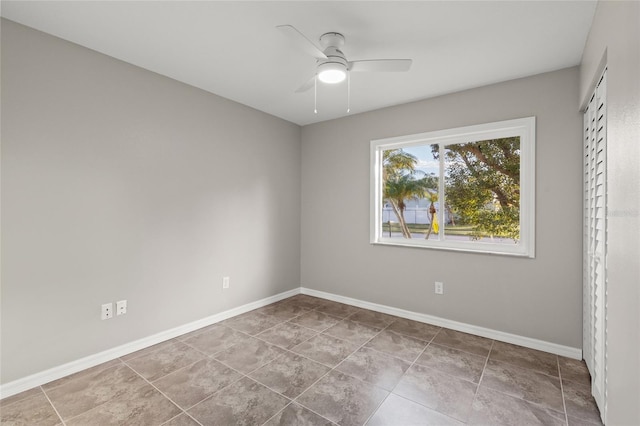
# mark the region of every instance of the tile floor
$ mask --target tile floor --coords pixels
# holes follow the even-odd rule
[[[584,363],[546,353],[304,295],[298,295],[279,302],[204,328],[0,401],[1,425],[157,425],[174,426],[217,425],[462,425],[600,425],[598,411],[589,392],[589,376]]]

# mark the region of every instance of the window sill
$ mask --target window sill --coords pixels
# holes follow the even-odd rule
[[[473,243],[475,247],[470,246],[467,244],[462,244],[452,245],[451,242],[444,243],[437,241],[431,241],[427,243],[417,240],[410,240],[402,241],[386,239],[381,239],[369,242],[373,245],[402,247],[448,251],[479,254],[499,255],[512,257],[535,258],[534,251],[531,249],[528,253],[523,246],[514,244],[513,249],[504,250],[510,246],[502,245],[498,247],[494,244],[489,243],[485,244],[479,243]]]

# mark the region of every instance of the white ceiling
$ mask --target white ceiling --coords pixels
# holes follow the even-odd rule
[[[343,51],[349,60],[381,58],[412,58],[414,63],[409,73],[354,73],[351,79],[351,114],[427,98],[493,83],[573,66],[579,63],[595,10],[596,1],[420,1],[398,2],[376,1],[289,1],[273,2],[231,1],[4,1],[1,6],[1,16],[244,104],[301,125],[345,116],[347,100],[346,83],[333,86],[318,85],[318,113],[314,114],[314,92],[294,93],[315,71],[315,60],[296,47],[276,29],[276,25],[292,24],[315,42],[325,31],[341,32],[347,38]]]

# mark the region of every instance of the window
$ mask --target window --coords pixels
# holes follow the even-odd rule
[[[371,211],[370,243],[534,257],[535,143],[535,117],[526,118],[371,141]]]

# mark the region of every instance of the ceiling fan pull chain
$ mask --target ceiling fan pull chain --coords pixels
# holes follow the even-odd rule
[[[347,113],[351,112],[350,111],[350,72],[347,72]]]
[[[317,114],[317,74],[314,78],[314,113]]]

